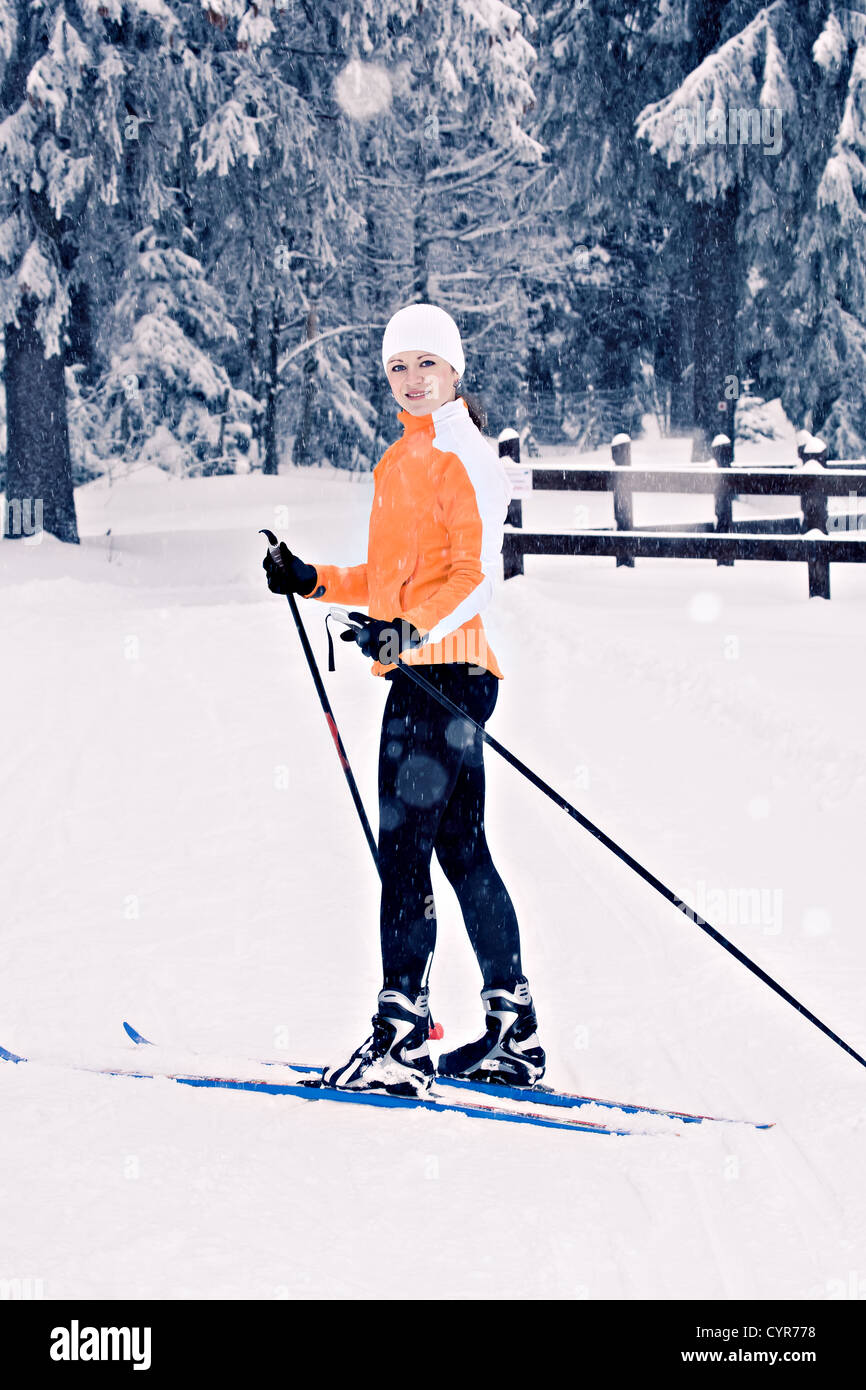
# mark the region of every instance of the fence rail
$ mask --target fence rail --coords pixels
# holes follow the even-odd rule
[[[594,467],[521,469],[521,491],[536,491],[611,492],[615,530],[587,529],[527,534],[522,528],[522,503],[519,496],[510,504],[502,553],[505,579],[523,572],[524,554],[612,555],[618,567],[633,567],[635,558],[654,557],[715,559],[718,565],[731,565],[738,560],[797,560],[808,565],[809,595],[830,598],[830,563],[866,561],[866,535],[830,537],[828,531],[842,521],[844,528],[860,529],[861,517],[829,517],[829,498],[866,497],[866,468],[835,468],[814,460],[801,466],[754,468],[732,467],[724,461],[730,442],[721,437],[713,448],[717,463],[678,468],[633,468],[630,463],[630,440],[621,435],[614,440],[614,464]],[[635,493],[709,494],[714,497],[716,522],[634,528],[633,499]],[[802,516],[763,524],[759,520],[733,521],[732,504],[739,495],[799,497]],[[519,462],[513,436],[506,432],[500,440],[500,455],[508,455],[512,466]]]
[[[830,562],[863,562],[866,558],[866,534],[862,539],[768,535],[653,533],[637,531],[588,531],[534,534],[513,531],[506,533],[502,550],[505,580],[522,573],[525,554],[615,556],[618,563],[638,558],[692,558],[715,559],[718,564],[733,564],[735,560],[805,561],[808,566],[809,596],[830,598]]]

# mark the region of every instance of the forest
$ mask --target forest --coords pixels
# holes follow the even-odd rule
[[[866,420],[866,7],[824,0],[538,0],[399,0],[260,0],[35,0],[0,0],[0,314],[3,323],[0,446],[7,516],[39,498],[46,531],[76,542],[75,486],[104,474],[152,465],[186,476],[322,464],[369,471],[398,429],[379,354],[383,326],[398,307],[413,301],[440,303],[458,320],[467,351],[466,392],[482,402],[490,435],[513,426],[530,457],[542,443],[594,447],[622,429],[637,437],[650,415],[663,435],[691,433],[693,459],[707,459],[712,437],[772,439],[781,419],[821,435],[834,459],[863,455]]]

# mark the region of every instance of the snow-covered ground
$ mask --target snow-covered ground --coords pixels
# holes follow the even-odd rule
[[[766,1133],[734,1125],[623,1139],[481,1123],[458,1116],[363,1109],[96,1076],[46,1065],[1,1067],[0,1280],[38,1281],[45,1298],[398,1298],[424,1289],[437,1298],[826,1298],[866,1296],[865,1072],[488,750],[488,825],[493,852],[515,901],[553,1083],[594,1094],[776,1122]],[[377,882],[284,601],[266,592],[258,527],[272,526],[309,561],[360,561],[373,483],[326,469],[183,482],[150,470],[78,490],[82,545],[0,543],[0,707],[5,742],[0,772],[0,1042],[25,1054],[134,1061],[121,1019],[176,1049],[321,1062],[336,1058],[364,1037],[378,988]],[[863,709],[866,566],[835,566],[832,602],[807,599],[805,566],[656,560],[618,571],[611,559],[527,558],[525,575],[501,585],[486,625],[505,674],[491,730],[863,1053],[866,944],[862,881],[866,756]],[[431,995],[450,1046],[479,1030],[479,980],[452,894],[434,866],[439,932]],[[327,687],[374,824],[378,725],[387,688],[347,649]],[[542,496],[524,503],[525,525],[608,524],[610,497]],[[678,520],[709,500],[648,498],[637,521]],[[323,671],[327,662],[321,604],[301,606]]]

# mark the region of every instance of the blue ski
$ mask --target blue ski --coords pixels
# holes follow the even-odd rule
[[[576,1108],[593,1105],[630,1114],[653,1116],[679,1121],[684,1124],[699,1124],[704,1122],[730,1124],[741,1124],[760,1129],[771,1129],[774,1123],[737,1120],[723,1117],[662,1109],[637,1104],[614,1101],[560,1091],[540,1084],[530,1088],[515,1087],[498,1083],[477,1082],[437,1076],[436,1086],[472,1094],[494,1094],[503,1100],[521,1103],[532,1102],[555,1108]],[[302,1075],[321,1076],[324,1068],[281,1061],[267,1060],[256,1065],[277,1066]],[[139,1045],[156,1046],[125,1021],[122,1026],[132,1041]]]
[[[603,1135],[627,1135],[641,1132],[566,1118],[559,1119],[524,1109],[507,1109],[488,1104],[451,1102],[435,1097],[397,1095],[386,1092],[341,1090],[322,1086],[314,1075],[307,1080],[294,1083],[239,1079],[227,1076],[149,1072],[113,1067],[98,1067],[73,1064],[73,1069],[93,1074],[134,1079],[169,1079],[179,1084],[203,1088],[216,1088],[292,1097],[309,1101],[322,1100],[391,1108],[415,1109],[460,1114],[473,1118]],[[14,1064],[27,1062],[28,1058],[11,1052],[0,1046],[0,1060]]]

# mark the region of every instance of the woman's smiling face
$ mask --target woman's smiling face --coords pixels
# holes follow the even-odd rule
[[[386,368],[388,381],[395,399],[401,407],[416,416],[430,413],[441,405],[454,398],[454,386],[459,378],[456,370],[444,359],[433,353],[420,351],[406,351],[389,357]]]

